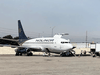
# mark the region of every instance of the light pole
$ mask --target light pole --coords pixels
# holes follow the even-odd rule
[[[86,49],[87,47],[87,38],[88,38],[87,34],[88,32],[86,30]]]
[[[55,27],[55,25],[52,29],[52,38],[53,36],[53,31]]]
[[[40,38],[40,33],[38,35]]]

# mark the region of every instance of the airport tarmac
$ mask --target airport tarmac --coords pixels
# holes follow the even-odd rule
[[[15,48],[7,47],[0,47],[0,54],[15,54]],[[90,48],[75,48],[74,50],[76,54],[81,54],[81,50],[84,51],[85,51],[89,52],[90,50]],[[42,55],[43,55],[43,52],[33,52],[33,54]],[[88,53],[87,52],[87,54],[88,54]]]
[[[80,56],[72,57],[64,57],[54,56],[50,57],[36,56],[22,56],[6,55],[0,55],[0,75],[99,75],[100,73],[100,58],[98,57],[94,58],[90,56],[82,56],[78,57]]]

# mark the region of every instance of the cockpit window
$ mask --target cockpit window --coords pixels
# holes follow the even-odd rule
[[[62,44],[66,43],[70,43],[68,42],[61,42]]]

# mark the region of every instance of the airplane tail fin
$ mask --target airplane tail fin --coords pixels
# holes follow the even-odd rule
[[[18,20],[18,29],[19,33],[18,31],[19,35],[19,44],[21,44],[27,40],[28,40],[28,39],[25,34],[20,20]]]

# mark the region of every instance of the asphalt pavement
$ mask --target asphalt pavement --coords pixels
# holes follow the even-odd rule
[[[68,57],[64,57],[54,56],[50,57],[36,56],[22,56],[6,55],[0,55],[0,75],[100,75],[100,57],[98,57],[94,58],[90,56],[84,56]]]

